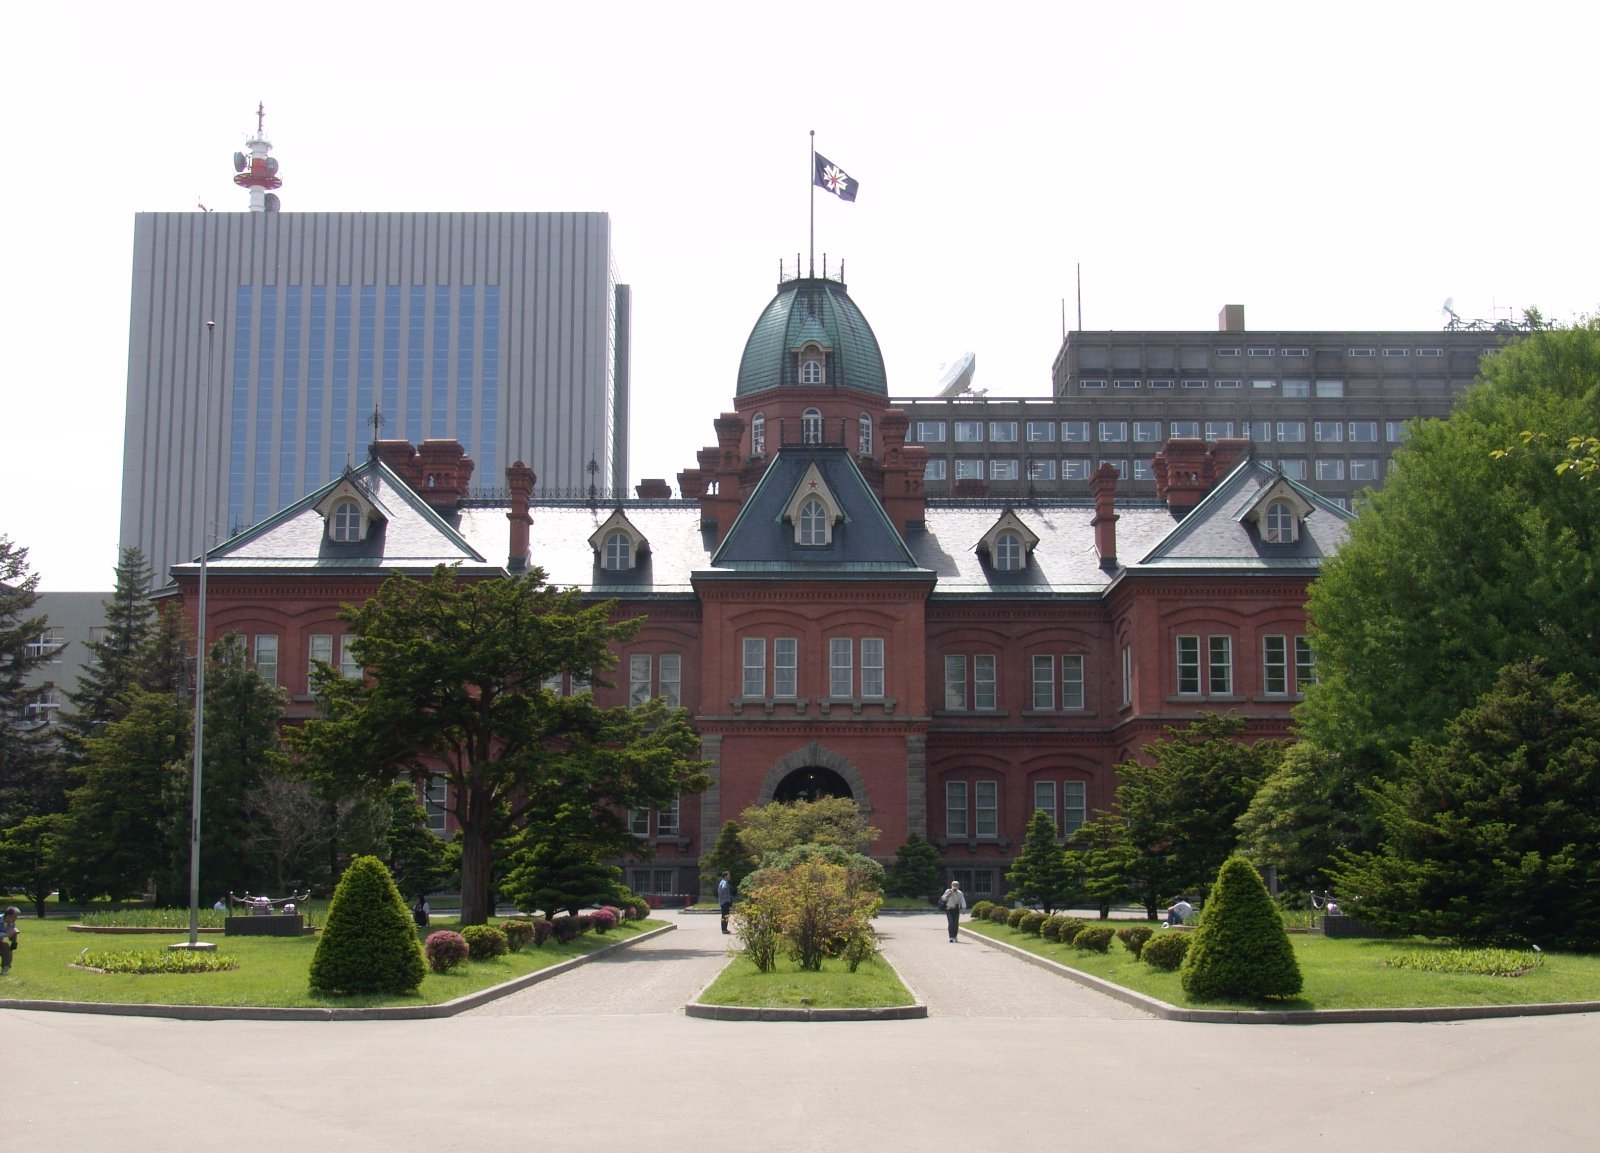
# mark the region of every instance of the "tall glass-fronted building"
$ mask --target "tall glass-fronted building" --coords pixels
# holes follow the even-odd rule
[[[627,289],[614,280],[609,217],[603,213],[190,213],[139,214],[136,221],[120,542],[141,547],[157,573],[198,553],[203,543],[239,531],[361,460],[374,438],[455,438],[477,463],[475,485],[501,486],[505,465],[520,459],[533,467],[545,491],[585,491],[591,483],[620,490],[626,485]],[[200,511],[208,487],[210,515]]]

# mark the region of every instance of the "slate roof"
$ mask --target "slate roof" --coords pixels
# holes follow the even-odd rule
[[[553,584],[608,597],[693,598],[696,579],[924,579],[935,582],[932,598],[1100,597],[1114,583],[1131,575],[1312,571],[1345,541],[1353,515],[1294,481],[1288,482],[1313,508],[1295,544],[1267,544],[1241,516],[1265,488],[1285,478],[1260,462],[1242,462],[1181,522],[1158,501],[1126,501],[1116,504],[1119,566],[1103,567],[1095,548],[1092,500],[1050,499],[1021,504],[997,500],[929,500],[923,527],[901,536],[886,516],[846,449],[812,445],[778,454],[718,548],[695,500],[628,500],[620,506],[650,546],[631,571],[604,571],[589,540],[619,505],[572,500],[536,502],[531,509],[530,556]],[[506,504],[469,504],[451,522],[443,519],[380,461],[368,461],[347,476],[360,482],[388,519],[360,543],[329,542],[315,505],[338,480],[212,550],[208,564],[221,575],[305,570],[332,574],[403,570],[418,576],[443,563],[486,575],[505,573],[509,536]],[[781,514],[813,461],[845,515],[830,546],[820,549],[798,547]],[[998,573],[975,547],[1008,507],[1039,539],[1023,570]]]

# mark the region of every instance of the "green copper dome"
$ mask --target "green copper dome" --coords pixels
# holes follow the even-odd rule
[[[797,355],[807,344],[816,343],[826,355],[826,369],[821,386],[848,389],[887,397],[888,391],[882,354],[871,327],[840,281],[805,277],[783,283],[754,326],[746,343],[739,370],[736,395],[742,397],[780,386],[801,386]]]

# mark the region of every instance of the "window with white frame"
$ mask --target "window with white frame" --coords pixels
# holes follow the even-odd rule
[[[1307,462],[1303,459],[1287,458],[1279,460],[1278,465],[1279,469],[1286,478],[1303,481],[1307,478]]]
[[[1133,461],[1133,478],[1137,481],[1150,481],[1154,479],[1153,466],[1153,460],[1145,458],[1138,458]]]
[[[1129,477],[1130,473],[1129,462],[1127,459],[1113,459],[1109,460],[1103,459],[1099,462],[1102,465],[1110,464],[1116,468],[1119,481],[1126,481]]]
[[[1252,389],[1259,392],[1266,392],[1275,390],[1277,384],[1276,380],[1270,379],[1252,379],[1251,384]]]
[[[1232,438],[1234,430],[1234,421],[1213,420],[1204,422],[1204,436],[1207,441],[1212,441],[1224,438]]]
[[[1275,500],[1268,505],[1265,515],[1262,519],[1264,540],[1269,543],[1292,543],[1296,538],[1296,525],[1294,511],[1288,501]]]
[[[1352,458],[1349,462],[1349,479],[1353,481],[1365,481],[1369,482],[1378,480],[1379,461],[1375,458]]]
[[[47,626],[24,646],[25,659],[32,661],[42,660],[48,663],[61,663],[61,658],[57,655],[67,644],[64,626]]]
[[[1017,571],[1023,567],[1023,551],[1020,538],[1016,533],[1002,532],[995,540],[993,560],[996,571]]]
[[[1158,379],[1149,379],[1146,386],[1151,389],[1172,389],[1174,386],[1174,381],[1169,378],[1162,378]]]
[[[954,422],[954,438],[957,443],[980,443],[983,438],[983,421],[964,420]]]
[[[1238,358],[1241,354],[1240,348],[1219,348],[1215,350],[1215,355],[1220,358]]]
[[[308,685],[319,664],[331,665],[333,660],[333,637],[329,634],[313,634],[308,637],[307,660]]]
[[[674,797],[667,808],[656,811],[657,835],[661,837],[675,837],[679,835],[680,823],[680,802],[679,798]]]
[[[354,634],[343,634],[340,638],[340,674],[347,679],[361,679],[363,675],[363,669],[355,654],[354,649],[359,638]]]
[[[997,810],[998,783],[993,780],[978,779],[970,782],[965,780],[947,780],[945,786],[946,836],[950,839],[992,839],[998,835]]]
[[[1042,711],[1055,709],[1055,662],[1053,656],[1035,654],[1032,659],[1033,682],[1032,701],[1032,709]]]
[[[658,695],[669,708],[681,708],[682,698],[682,654],[667,653],[660,655],[658,663]]]
[[[946,438],[946,422],[942,421],[918,421],[916,425],[916,432],[915,439],[921,443],[943,443]]]
[[[1200,662],[1200,638],[1196,635],[1181,635],[1176,637],[1177,677],[1177,692],[1181,695],[1199,695],[1201,691]]]
[[[835,699],[850,699],[853,694],[853,641],[849,638],[831,638],[829,644],[829,696]]]
[[[1028,443],[1054,442],[1056,431],[1056,422],[1052,420],[1031,420],[1026,422],[1026,436]]]
[[[870,414],[863,412],[858,415],[858,453],[862,455],[870,455],[873,450],[873,422]]]
[[[1354,443],[1377,443],[1377,422],[1373,420],[1358,420],[1349,422],[1349,440]]]
[[[996,657],[992,654],[974,654],[971,659],[972,673],[972,695],[970,707],[975,710],[993,710],[996,706]],[[967,678],[968,660],[966,655],[950,654],[944,658],[945,679],[945,708],[949,710],[965,710],[969,708]]]
[[[335,542],[351,542],[360,540],[361,511],[359,505],[354,500],[345,500],[338,503],[333,510],[331,536]]]
[[[798,534],[797,543],[803,546],[819,546],[828,544],[827,517],[825,507],[820,499],[813,497],[802,502],[798,516]]]
[[[1273,422],[1264,420],[1242,422],[1240,436],[1256,443],[1270,443],[1272,439]]]
[[[803,361],[800,367],[800,382],[804,385],[820,385],[823,381],[823,371],[821,362],[814,359]]]
[[[1197,439],[1200,434],[1200,426],[1197,420],[1175,420],[1170,422],[1170,437],[1175,438]]]
[[[1288,443],[1303,443],[1306,439],[1306,423],[1302,421],[1278,421],[1277,426],[1277,438],[1279,442]]]
[[[1035,780],[1033,790],[1033,809],[1037,812],[1044,812],[1051,820],[1052,824],[1056,826],[1059,834],[1059,823],[1056,811],[1056,801],[1055,782],[1047,780]]]
[[[1311,382],[1307,380],[1287,380],[1282,381],[1282,395],[1286,398],[1305,398],[1311,395]]]
[[[1404,443],[1408,435],[1408,422],[1403,420],[1385,421],[1385,438],[1388,443]]]
[[[1084,660],[1083,654],[1064,654],[1060,659],[1061,684],[1060,708],[1065,711],[1082,710],[1085,706]]]
[[[427,825],[430,832],[441,837],[445,836],[447,811],[448,785],[446,778],[440,774],[426,777],[422,785],[422,803],[426,813]]]
[[[968,793],[969,785],[967,781],[949,780],[945,785],[946,837],[952,839],[965,839],[971,836],[971,830]]]
[[[1317,380],[1314,385],[1314,389],[1316,397],[1342,397],[1344,393],[1344,382],[1340,380]]]
[[[1228,379],[1217,379],[1214,383],[1214,387],[1218,389],[1238,389],[1242,388],[1243,380],[1230,378]]]
[[[1347,355],[1351,357],[1362,358],[1371,357],[1375,355],[1375,349],[1370,347],[1352,347],[1347,350]]]
[[[861,661],[861,697],[874,699],[881,698],[885,695],[885,640],[880,637],[864,637],[860,639]]]
[[[1264,635],[1263,639],[1263,690],[1265,694],[1276,696],[1287,695],[1289,691],[1288,646],[1287,636],[1281,635]]]
[[[1209,637],[1208,685],[1210,696],[1232,696],[1232,639],[1229,635]]]
[[[1113,387],[1117,389],[1137,389],[1140,384],[1140,380],[1136,378],[1121,378],[1113,380]]]
[[[1098,429],[1099,438],[1100,442],[1122,442],[1127,440],[1127,422],[1121,421],[1100,421]]]
[[[764,698],[766,688],[766,638],[746,637],[742,643],[743,663],[742,696],[746,698]]]
[[[619,530],[608,534],[605,540],[602,561],[603,569],[611,571],[622,571],[632,568],[633,552],[633,543],[631,537],[625,532]]]
[[[792,699],[798,696],[797,682],[798,638],[790,637],[776,637],[773,642],[773,697],[780,699]]]
[[[991,654],[976,654],[973,658],[973,709],[978,710],[994,710],[997,706],[996,657]]]
[[[947,476],[947,462],[943,459],[930,459],[925,464],[924,479],[929,480],[944,481]]]
[[[1079,383],[1079,388],[1087,390],[1097,390],[1106,388],[1106,381],[1102,378],[1096,379],[1082,379]]]
[[[1344,421],[1332,420],[1334,421],[1313,421],[1313,437],[1316,442],[1331,443],[1338,443],[1344,440]]]
[[[1315,474],[1317,481],[1344,480],[1344,459],[1332,458],[1319,458],[1316,462]]]
[[[1088,480],[1091,474],[1091,461],[1087,458],[1075,457],[1061,459],[1062,480]]]
[[[651,698],[653,659],[649,653],[633,653],[629,659],[629,707],[636,707],[646,704]]]
[[[1133,422],[1133,438],[1135,442],[1157,442],[1161,440],[1161,420],[1139,420]]]
[[[629,832],[635,836],[649,838],[651,829],[650,812],[649,808],[630,808],[629,813]]]
[[[1308,349],[1305,347],[1284,347],[1281,351],[1281,355],[1285,357],[1291,357],[1302,358],[1308,355]]]
[[[279,637],[275,634],[257,634],[254,638],[254,666],[258,674],[269,684],[277,685],[278,679]]]
[[[752,415],[751,430],[752,456],[765,456],[765,420],[764,413],[758,412]]]
[[[993,780],[979,780],[974,782],[974,827],[975,835],[981,838],[992,838],[998,835],[997,806],[998,783]]]
[[[1417,356],[1427,358],[1436,358],[1444,356],[1444,349],[1436,347],[1427,347],[1425,348],[1418,348],[1416,351]]]
[[[802,413],[802,442],[808,444],[820,444],[823,440],[823,419],[819,409],[809,408]]]
[[[1124,646],[1121,650],[1120,658],[1121,666],[1121,694],[1123,707],[1129,707],[1132,703],[1132,686],[1133,672],[1132,649],[1128,646]]]
[[[1396,358],[1409,356],[1409,349],[1405,348],[1389,348],[1387,347],[1382,349],[1382,355],[1386,358]]]
[[[982,479],[984,475],[984,461],[976,459],[957,459],[955,463],[955,479]]]
[[[1052,458],[1029,458],[1028,463],[1028,480],[1033,481],[1054,480],[1056,476],[1056,461]]]
[[[1062,811],[1058,827],[1064,837],[1071,837],[1086,821],[1086,791],[1084,781],[1061,781],[1061,793]]]
[[[991,480],[1000,481],[1013,481],[1018,479],[1019,473],[1019,464],[1017,460],[1013,459],[994,459],[989,462],[989,475]]]
[[[1014,443],[1018,440],[1018,425],[1016,421],[989,421],[989,438],[991,442]]]
[[[1208,387],[1208,380],[1201,378],[1185,378],[1181,380],[1181,386],[1186,389],[1203,389]]]
[[[1247,356],[1254,358],[1273,357],[1276,349],[1270,347],[1249,347],[1247,350]]]
[[[1303,693],[1307,687],[1317,683],[1315,659],[1308,637],[1301,635],[1295,637],[1296,681],[1299,691]]]
[[[1090,429],[1090,422],[1086,420],[1065,420],[1060,422],[1061,432],[1061,441],[1071,443],[1087,443],[1091,440]]]

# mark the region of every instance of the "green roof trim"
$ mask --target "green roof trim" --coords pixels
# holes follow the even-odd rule
[[[847,292],[842,282],[821,278],[802,278],[783,283],[754,325],[745,346],[738,374],[736,395],[741,397],[780,387],[799,387],[798,370],[795,354],[808,342],[816,342],[828,354],[827,374],[822,386],[888,397],[887,378],[881,350],[869,323]]]

